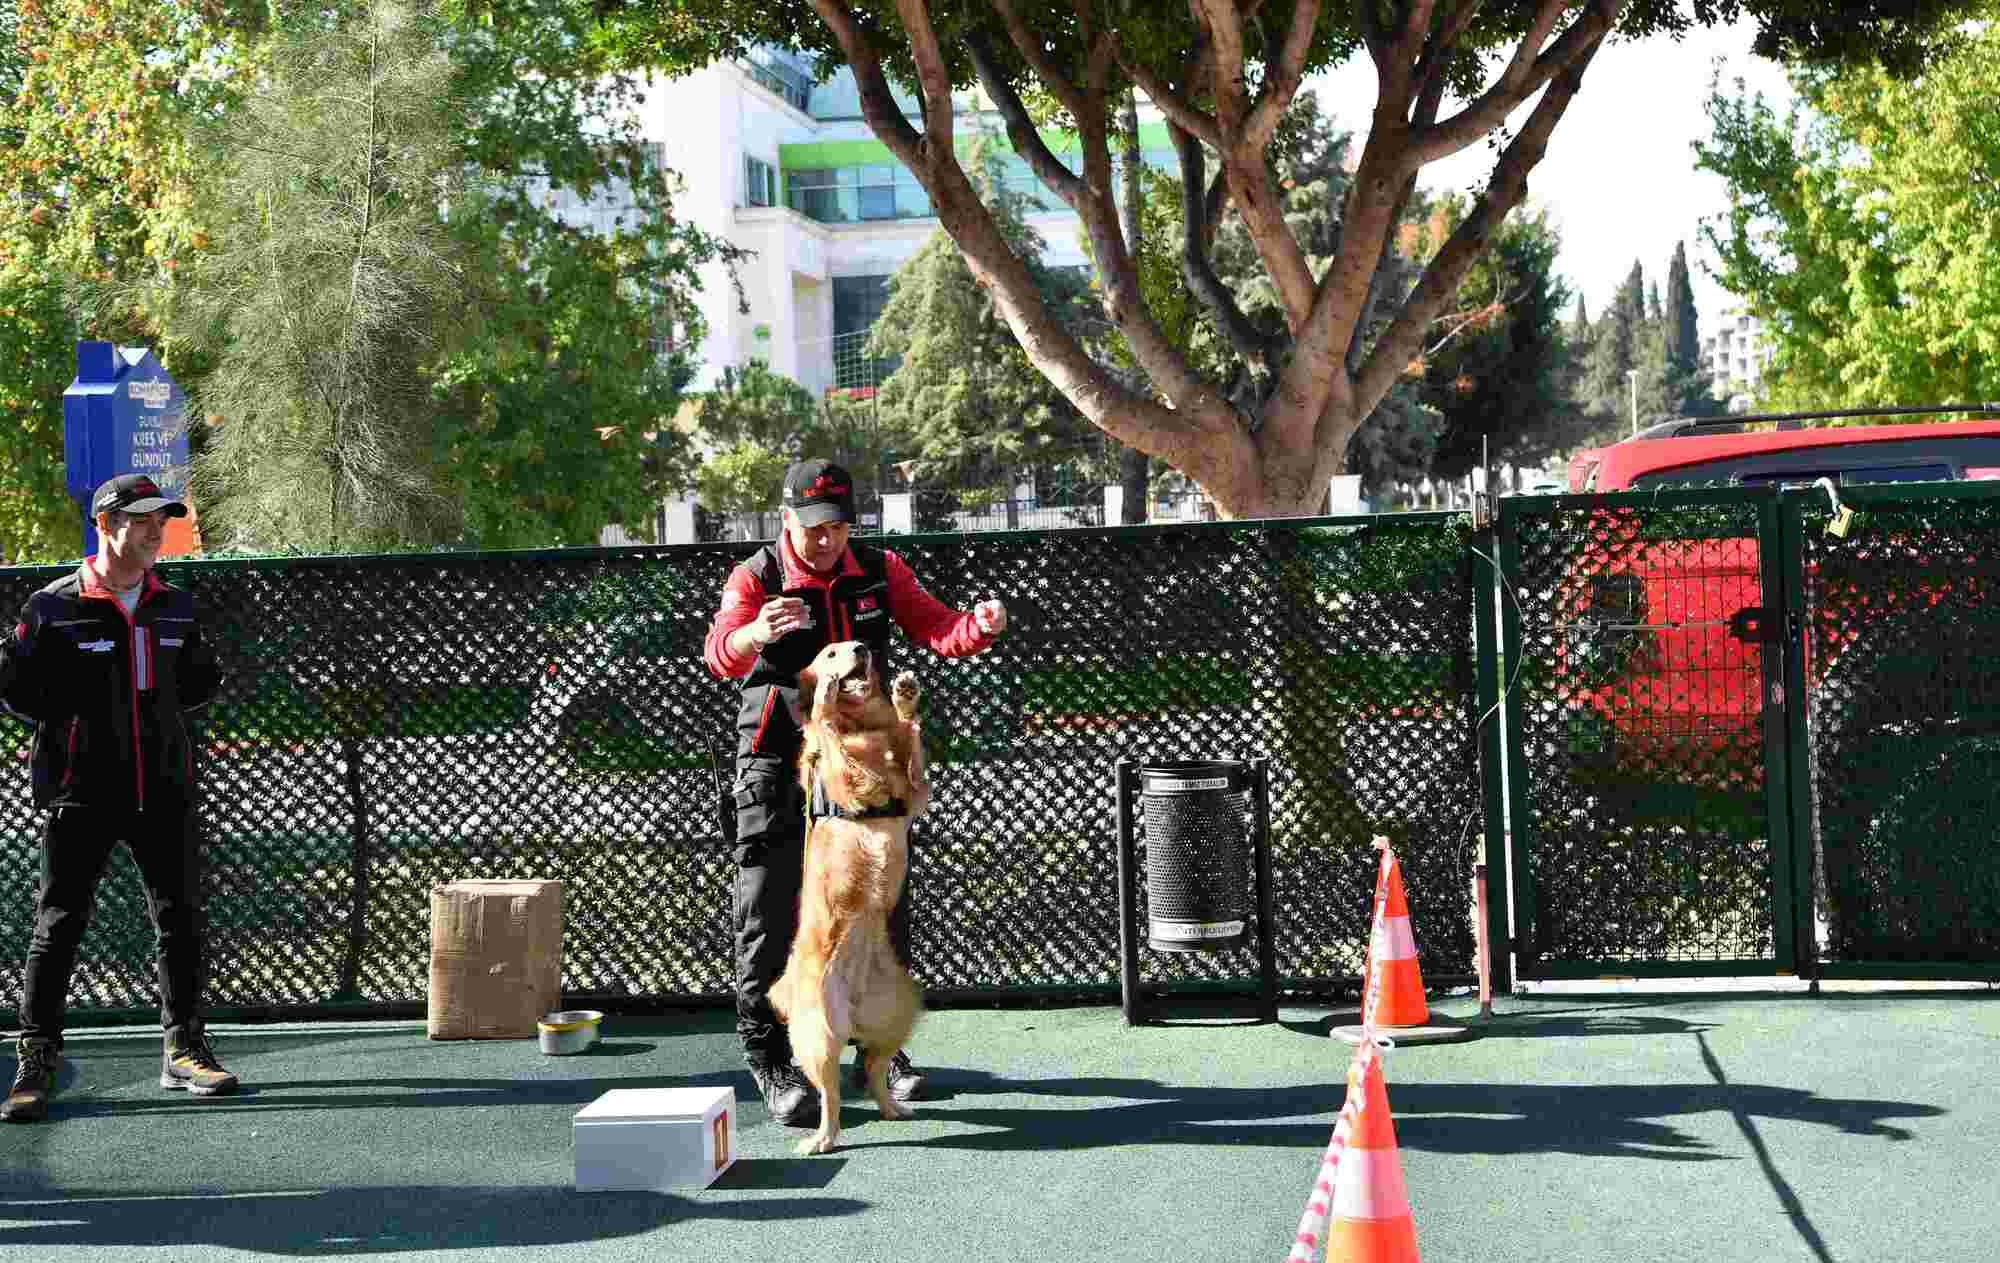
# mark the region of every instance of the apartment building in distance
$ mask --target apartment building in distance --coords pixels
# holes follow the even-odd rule
[[[853,75],[844,69],[817,83],[806,59],[768,48],[745,60],[718,62],[692,75],[651,84],[641,118],[645,136],[661,141],[664,161],[685,183],[675,210],[709,232],[755,254],[738,269],[749,311],[739,311],[735,292],[720,265],[704,275],[703,307],[710,327],[696,389],[711,386],[723,368],[758,359],[813,391],[872,386],[879,368],[860,353],[868,331],[885,304],[888,279],[938,227],[925,189],[866,128]],[[986,135],[1001,152],[1001,182],[1040,203],[1027,219],[1043,238],[1050,266],[1085,266],[1077,216],[1043,187],[1006,143],[1000,117],[975,93],[964,93],[955,104],[955,125],[962,156]],[[1171,151],[1164,124],[1148,109],[1141,116],[1142,143],[1148,163],[1169,163]],[[899,97],[908,116],[918,113],[915,99]],[[1051,134],[1050,144],[1066,157],[1065,138]]]
[[[1758,393],[1763,377],[1773,358],[1774,347],[1761,319],[1742,308],[1732,308],[1722,312],[1718,329],[1701,340],[1701,358],[1711,377],[1713,393],[1733,412],[1749,411]]]

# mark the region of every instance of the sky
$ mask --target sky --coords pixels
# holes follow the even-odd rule
[[[1678,43],[1665,38],[1606,43],[1587,70],[1582,88],[1552,135],[1545,157],[1529,175],[1528,200],[1546,209],[1562,240],[1558,266],[1573,291],[1582,293],[1592,320],[1599,317],[1637,259],[1649,282],[1663,287],[1676,242],[1686,242],[1701,332],[1705,335],[1732,301],[1702,267],[1714,259],[1698,237],[1698,222],[1727,208],[1721,179],[1695,169],[1691,143],[1708,135],[1705,102],[1716,56],[1724,58],[1725,85],[1739,76],[1782,110],[1791,97],[1779,67],[1750,54],[1753,26],[1744,23],[1711,29],[1697,27]],[[1373,68],[1365,57],[1308,82],[1338,126],[1365,132],[1375,95]],[[1494,162],[1493,151],[1482,142],[1425,168],[1418,183],[1433,190],[1482,188]]]

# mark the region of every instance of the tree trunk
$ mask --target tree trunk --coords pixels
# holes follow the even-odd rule
[[[1119,453],[1119,480],[1122,491],[1120,522],[1114,525],[1141,525],[1149,519],[1148,498],[1150,478],[1150,459],[1144,452],[1121,446]]]
[[[897,103],[876,48],[852,7],[837,0],[811,0],[855,74],[866,126],[924,185],[939,219],[1030,360],[1079,412],[1113,439],[1159,458],[1198,482],[1225,518],[1313,514],[1361,422],[1422,353],[1427,334],[1500,221],[1525,196],[1527,179],[1625,0],[1600,0],[1578,9],[1566,0],[1538,0],[1528,8],[1522,41],[1495,81],[1446,120],[1437,116],[1447,86],[1441,69],[1481,5],[1459,5],[1440,18],[1429,4],[1402,6],[1392,28],[1370,4],[1355,7],[1381,86],[1374,122],[1351,183],[1337,255],[1323,270],[1309,262],[1283,215],[1283,195],[1267,164],[1267,143],[1298,88],[1314,34],[1316,5],[1301,3],[1281,41],[1264,45],[1261,87],[1244,74],[1255,38],[1240,7],[1202,0],[1194,8],[1205,34],[1181,80],[1201,87],[1213,104],[1187,95],[1119,47],[1117,28],[1082,20],[1087,76],[1071,79],[1009,5],[997,4],[1010,43],[1078,126],[1082,169],[1057,159],[1039,133],[1034,115],[981,33],[960,33],[978,79],[1005,121],[1008,140],[1045,186],[1078,214],[1107,318],[1145,374],[1141,390],[1092,356],[1045,308],[1029,270],[1014,255],[959,165],[952,142],[952,76],[942,34],[915,0],[897,5],[923,106],[920,131]],[[1238,401],[1203,376],[1149,310],[1135,262],[1139,239],[1116,205],[1110,147],[1121,100],[1110,96],[1108,67],[1115,65],[1160,108],[1179,135],[1200,140],[1220,155],[1229,201],[1244,223],[1286,316],[1281,345],[1248,348],[1257,360],[1279,364],[1268,390]],[[1487,187],[1383,329],[1364,320],[1381,257],[1419,169],[1489,136],[1540,93],[1502,148]],[[1227,328],[1241,325],[1241,311],[1218,312]]]

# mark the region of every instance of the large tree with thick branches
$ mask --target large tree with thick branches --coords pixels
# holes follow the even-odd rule
[[[759,44],[787,44],[853,70],[867,127],[926,188],[936,213],[1032,361],[1086,418],[1119,442],[1162,459],[1197,481],[1228,517],[1279,516],[1315,512],[1359,425],[1421,355],[1460,284],[1507,213],[1522,202],[1532,173],[1607,38],[1670,37],[1694,25],[1753,18],[1759,54],[1780,59],[1878,59],[1903,72],[1920,67],[1956,17],[1980,6],[1943,0],[1812,3],[1795,0],[1355,0],[903,0],[596,0],[607,47],[624,63],[684,71]],[[1041,302],[1033,278],[981,201],[954,141],[955,94],[976,84],[999,113],[1012,147],[1079,218],[1096,267],[1105,316],[1119,331],[1144,380],[1097,360]],[[1234,352],[1223,371],[1200,371],[1150,308],[1117,200],[1121,106],[1135,90],[1161,111],[1179,155],[1185,207],[1181,275]],[[1267,156],[1287,108],[1307,76],[1362,55],[1374,66],[1378,97],[1344,197],[1338,246],[1330,258],[1308,256],[1285,217],[1279,176]],[[1412,285],[1384,263],[1422,167],[1492,137],[1497,155],[1485,187]],[[1225,215],[1238,218],[1268,275],[1278,319],[1258,319],[1215,274],[1210,253]],[[1079,139],[1073,166],[1059,159],[1038,130],[1053,119]],[[1643,104],[1610,91],[1603,106],[1633,111],[1635,143],[1643,143]],[[896,103],[892,83],[916,95],[914,118]]]

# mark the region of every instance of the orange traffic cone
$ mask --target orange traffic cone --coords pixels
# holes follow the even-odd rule
[[[1371,1019],[1378,1028],[1427,1025],[1429,1014],[1399,865],[1385,838],[1376,839],[1384,857],[1378,877],[1375,918],[1370,943],[1367,979],[1363,1003],[1364,1023]]]
[[[1325,1263],[1419,1263],[1416,1237],[1379,1058],[1372,1048],[1364,1050],[1349,1071],[1349,1098],[1359,1093],[1362,1104],[1336,1169],[1326,1244]]]

